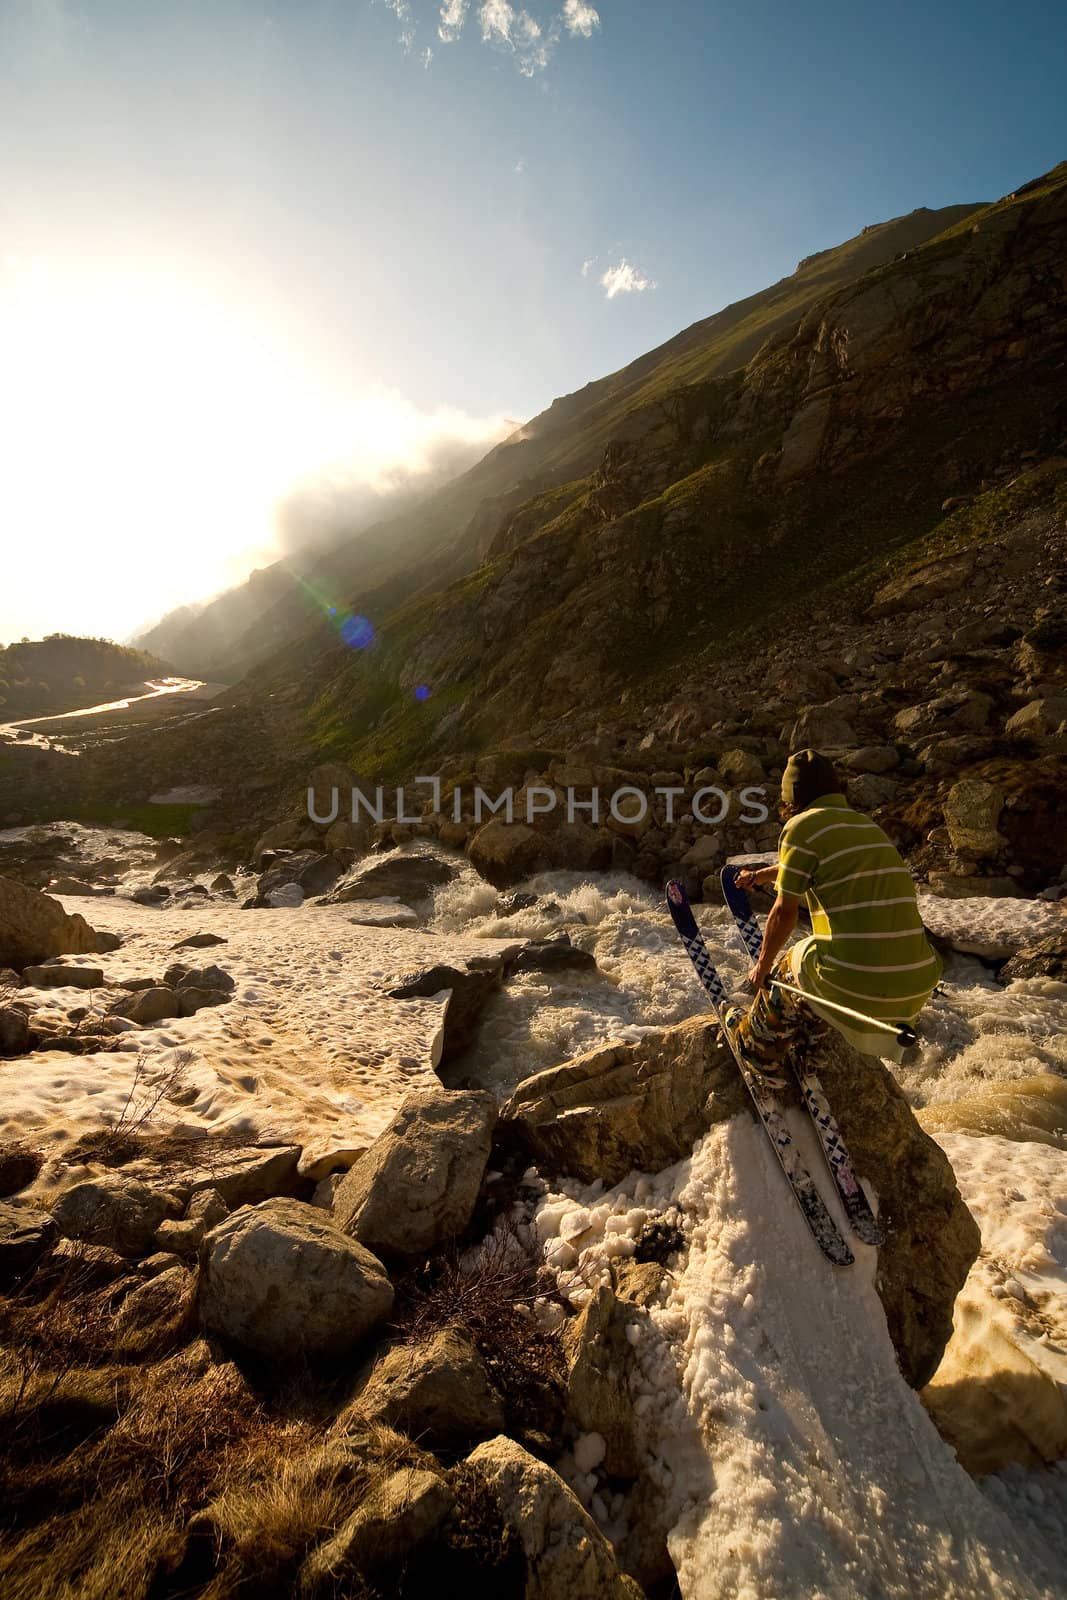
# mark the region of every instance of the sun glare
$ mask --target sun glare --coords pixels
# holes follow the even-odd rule
[[[488,446],[506,428],[448,410],[422,412],[395,392],[342,393],[335,372],[323,373],[279,343],[270,348],[238,307],[195,297],[176,282],[68,279],[11,250],[0,265],[0,426],[6,465],[0,479],[0,521],[12,559],[49,562],[50,612],[64,628],[114,631],[243,579],[252,566],[276,559],[275,511],[293,487],[311,481],[360,484],[387,493],[399,472],[419,474],[433,465],[433,445],[441,437]]]

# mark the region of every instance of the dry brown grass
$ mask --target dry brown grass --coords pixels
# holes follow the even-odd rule
[[[393,1321],[402,1338],[418,1343],[451,1326],[464,1327],[474,1342],[504,1403],[507,1432],[538,1452],[558,1438],[566,1402],[566,1366],[559,1337],[539,1328],[531,1312],[534,1299],[558,1295],[553,1278],[521,1243],[513,1227],[502,1225],[481,1244],[476,1263],[467,1263],[457,1249],[444,1252],[397,1281]]]
[[[130,1324],[131,1296],[156,1283],[104,1249],[65,1246],[15,1294],[0,1301],[0,1591],[6,1600],[278,1600],[293,1595],[301,1562],[313,1547],[334,1533],[379,1479],[401,1466],[434,1464],[413,1442],[384,1426],[347,1422],[343,1437],[329,1431],[343,1374],[289,1376],[283,1386],[256,1391],[245,1375],[196,1336],[189,1298],[148,1304],[148,1321]],[[518,1600],[524,1588],[524,1563],[488,1489],[471,1469],[461,1465],[450,1472],[458,1507],[429,1550],[416,1553],[400,1571],[339,1581],[335,1596],[359,1600],[440,1596],[442,1582],[471,1599]]]

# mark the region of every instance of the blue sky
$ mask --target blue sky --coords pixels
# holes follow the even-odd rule
[[[327,499],[383,490],[496,438],[506,418],[523,419],[728,302],[791,271],[800,257],[915,207],[995,198],[1067,155],[1063,88],[1067,14],[1047,4],[706,4],[589,0],[331,0],[0,0],[0,332],[8,358],[0,373],[0,423],[21,469],[0,486],[4,546],[37,551],[46,538],[65,556],[46,591],[28,559],[0,595],[0,640],[53,627],[116,630],[235,578],[275,548],[274,509],[292,487],[324,486]],[[137,585],[115,574],[136,561]]]

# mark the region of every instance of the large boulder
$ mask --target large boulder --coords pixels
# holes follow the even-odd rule
[[[383,1255],[405,1257],[423,1255],[462,1231],[470,1221],[486,1169],[497,1112],[496,1098],[484,1091],[451,1092],[442,1088],[415,1092],[406,1097],[392,1122],[346,1173],[334,1198],[334,1219],[346,1233]]]
[[[648,1034],[638,1042],[603,1046],[523,1081],[502,1110],[501,1136],[518,1139],[545,1173],[574,1176],[589,1184],[599,1178],[614,1184],[632,1171],[658,1171],[687,1155],[711,1122],[736,1113],[746,1104],[746,1093],[717,1025],[706,1017],[696,1017],[676,1027]]]
[[[495,817],[485,823],[470,840],[467,853],[471,862],[480,874],[498,888],[508,887],[520,881],[534,872],[552,866],[552,861],[545,840],[535,828],[523,822],[508,823],[501,817]]]
[[[619,1571],[611,1545],[561,1477],[511,1439],[501,1435],[479,1445],[467,1458],[489,1485],[506,1523],[518,1534],[527,1561],[525,1600],[642,1600],[642,1592],[636,1582]]]
[[[921,1388],[935,1371],[952,1331],[954,1302],[977,1255],[981,1243],[979,1229],[961,1197],[950,1162],[938,1144],[922,1130],[892,1073],[875,1058],[855,1052],[834,1029],[827,1027],[810,1041],[808,1051],[851,1153],[856,1172],[871,1185],[879,1198],[879,1216],[886,1238],[879,1252],[876,1285],[904,1377],[914,1388]]]
[[[56,899],[7,878],[0,877],[0,966],[18,969],[64,954],[88,954],[114,946],[100,942],[100,937],[79,913],[68,914]]]
[[[452,880],[459,871],[459,863],[418,848],[411,851],[397,850],[361,863],[355,870],[329,897],[331,904],[387,898],[410,902],[424,899],[437,887]]]
[[[130,1176],[109,1174],[81,1182],[64,1191],[53,1207],[52,1217],[64,1238],[107,1247],[126,1257],[146,1257],[155,1250],[155,1232],[166,1217],[174,1215],[178,1208],[172,1195],[152,1188]]]
[[[391,1311],[394,1292],[383,1266],[370,1251],[345,1234],[318,1210],[295,1200],[275,1199],[256,1207],[242,1207],[207,1235],[203,1245],[199,1313],[202,1327],[255,1356],[283,1363],[340,1358],[350,1354]]]
[[[460,1328],[446,1328],[422,1344],[394,1346],[374,1368],[349,1410],[358,1427],[365,1418],[398,1428],[432,1449],[455,1449],[496,1434],[505,1426],[503,1407],[482,1360],[469,1336]]]
[[[316,1600],[344,1593],[366,1594],[365,1578],[368,1573],[381,1579],[402,1566],[416,1548],[434,1535],[454,1505],[454,1492],[439,1474],[422,1468],[403,1467],[374,1484],[334,1534],[306,1557],[298,1573],[295,1593],[299,1600]]]

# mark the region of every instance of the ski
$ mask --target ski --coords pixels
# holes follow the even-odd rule
[[[834,1117],[817,1074],[791,1054],[791,1061],[805,1105],[812,1119],[829,1169],[840,1195],[852,1230],[865,1243],[877,1247],[884,1243],[884,1235],[856,1176],[848,1149]],[[754,962],[759,959],[762,943],[762,934],[747,894],[736,882],[737,868],[727,865],[721,870],[721,882],[724,898],[746,950]]]
[[[801,1160],[786,1124],[781,1107],[772,1091],[746,1063],[736,1047],[724,1020],[727,995],[695,920],[684,886],[673,879],[666,887],[667,905],[675,926],[700,980],[711,1001],[744,1082],[795,1198],[812,1234],[823,1253],[834,1265],[847,1266],[853,1264],[854,1256],[838,1229],[813,1180]]]

